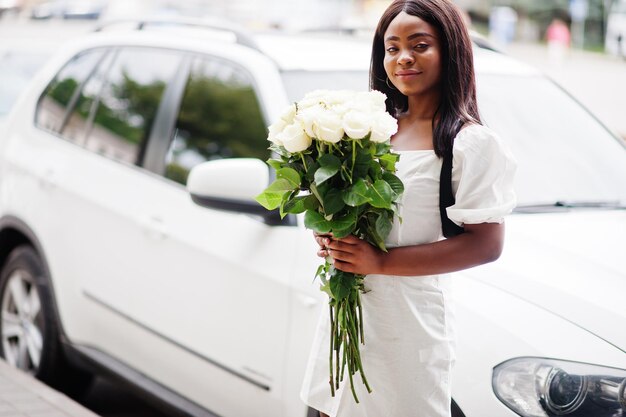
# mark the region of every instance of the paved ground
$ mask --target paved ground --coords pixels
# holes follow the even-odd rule
[[[0,359],[0,417],[97,417],[97,415],[77,404],[64,395],[57,392],[30,376],[8,365]]]

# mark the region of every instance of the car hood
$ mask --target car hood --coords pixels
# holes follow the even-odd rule
[[[496,262],[462,272],[467,276],[522,298],[579,326],[626,352],[626,231],[626,210],[597,210],[542,214],[518,214],[507,217],[505,247],[500,259]]]

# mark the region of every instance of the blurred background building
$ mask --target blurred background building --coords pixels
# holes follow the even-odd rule
[[[278,28],[288,30],[316,29],[338,27],[357,29],[373,27],[390,0],[276,0],[261,2],[257,0],[27,0],[0,0],[0,14],[6,15],[15,13],[41,19],[62,15],[64,9],[74,12],[74,16],[91,11],[108,19],[142,15],[175,15],[206,16],[226,18],[254,29]],[[546,32],[551,22],[556,18],[564,22],[572,33],[573,47],[599,51],[604,50],[607,36],[607,26],[612,14],[619,15],[626,22],[626,2],[622,0],[456,0],[457,4],[466,11],[475,29],[502,44],[514,41],[542,42],[546,40]]]

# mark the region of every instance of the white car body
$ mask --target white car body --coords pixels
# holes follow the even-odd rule
[[[290,101],[278,68],[324,69],[328,43],[287,40],[274,46],[282,58],[272,54],[272,39],[259,40],[271,57],[241,45],[153,33],[97,34],[65,48],[37,76],[15,106],[0,144],[0,245],[10,245],[6,230],[22,231],[47,264],[66,347],[171,404],[195,415],[306,417],[307,411],[298,394],[319,312],[325,298],[311,279],[319,263],[311,234],[296,215],[294,224],[270,225],[255,215],[203,208],[191,201],[187,189],[144,168],[114,161],[55,136],[33,124],[39,98],[59,69],[80,51],[96,47],[134,45],[187,51],[221,57],[244,67],[251,74],[268,125]],[[622,210],[570,211],[559,213],[509,215],[505,251],[498,262],[454,274],[459,348],[453,383],[453,398],[466,417],[497,417],[518,415],[493,395],[492,372],[499,363],[518,357],[542,357],[626,369],[626,311],[622,297],[626,292],[626,212]],[[537,74],[492,52],[477,53],[477,72]],[[370,47],[355,43],[351,54],[336,54],[331,67],[366,71]],[[232,185],[220,184],[222,191],[247,182],[231,170]],[[615,143],[616,161],[626,161],[623,145]],[[6,256],[0,253],[0,269]]]

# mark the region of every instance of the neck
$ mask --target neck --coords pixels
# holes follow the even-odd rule
[[[423,96],[408,96],[408,109],[406,114],[409,119],[420,120],[433,120],[434,117],[440,102],[438,93],[437,95]]]

